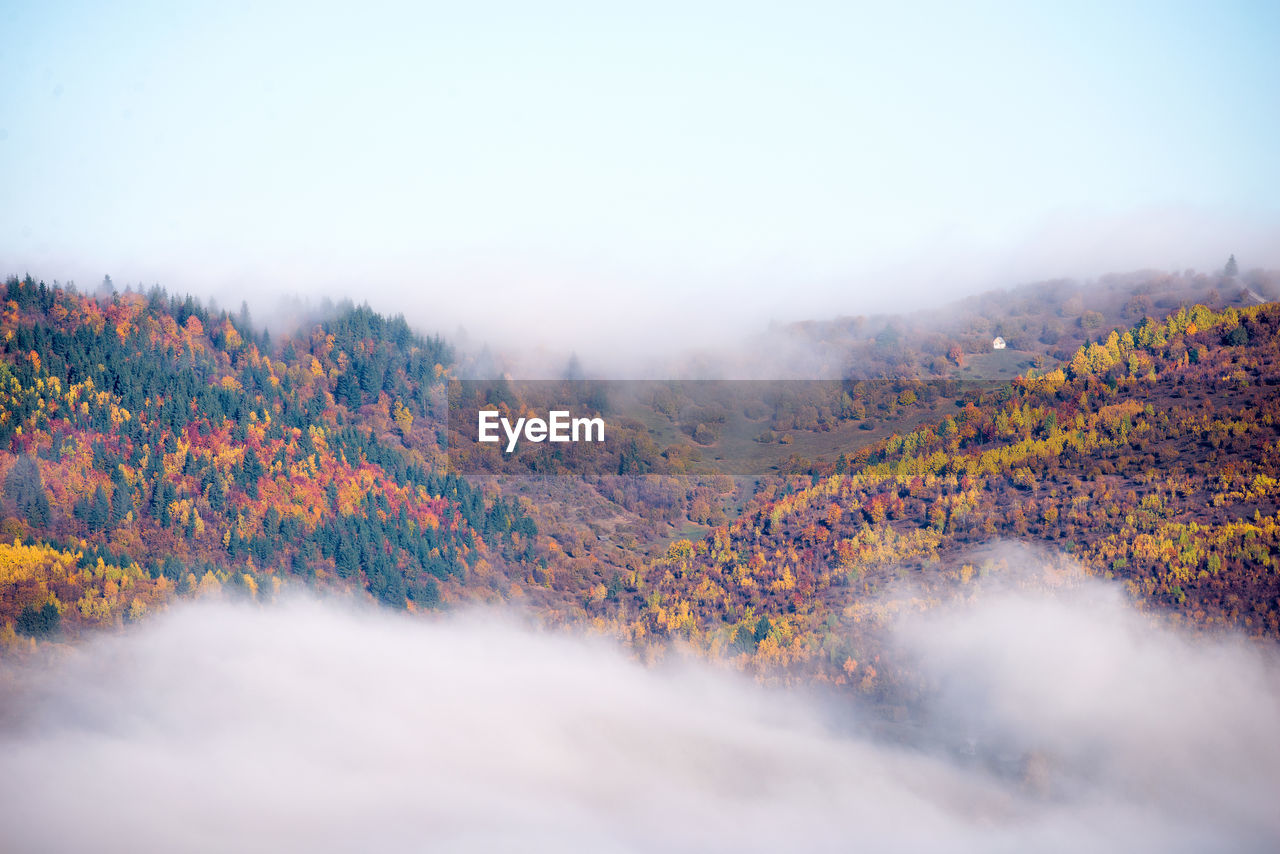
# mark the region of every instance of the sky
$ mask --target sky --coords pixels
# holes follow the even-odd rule
[[[263,305],[273,295],[355,297],[449,335],[461,329],[500,344],[504,336],[561,344],[711,338],[734,325],[897,308],[1025,281],[1144,268],[1217,268],[1234,252],[1244,266],[1280,266],[1280,53],[1280,5],[1273,3],[664,3],[25,3],[0,0],[6,66],[0,85],[0,271],[93,286],[103,278]]]

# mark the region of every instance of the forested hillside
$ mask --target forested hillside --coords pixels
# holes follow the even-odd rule
[[[3,536],[0,542],[0,620],[7,631],[38,635],[136,619],[175,594],[233,584],[251,593],[294,575],[325,585],[360,586],[391,607],[435,607],[463,585],[474,591],[503,586],[487,576],[493,567],[522,560],[535,529],[517,505],[486,498],[439,464],[441,427],[431,401],[452,355],[442,341],[414,335],[402,319],[387,320],[365,308],[349,308],[301,333],[274,342],[252,328],[248,316],[212,313],[191,299],[176,300],[159,291],[92,297],[25,279],[7,282],[0,328],[0,474],[3,485]]]
[[[1148,317],[1162,318],[1184,306],[1202,304],[1219,311],[1228,307],[1247,307],[1280,296],[1280,275],[1270,270],[1170,273],[1151,270],[1104,276],[1093,282],[1062,280],[1031,283],[1007,290],[992,291],[906,314],[849,317],[803,322],[781,327],[758,343],[757,351],[772,364],[792,360],[804,374],[863,379],[960,376],[1012,376],[1019,362],[1038,362],[1038,368],[1069,360],[1078,347],[1106,336],[1112,330],[1124,331]],[[992,353],[992,341],[999,336],[1009,348],[1003,353]],[[774,367],[767,376],[791,375]]]
[[[1280,306],[1195,305],[1097,337],[1057,365],[1042,351],[1039,366],[1009,381],[966,382],[964,351],[935,376],[915,370],[882,382],[851,379],[831,393],[761,401],[754,386],[715,402],[656,393],[603,473],[537,478],[498,473],[463,478],[445,450],[445,387],[452,375],[450,347],[364,308],[345,307],[296,332],[269,337],[244,313],[228,314],[161,292],[87,295],[25,279],[8,281],[0,326],[0,630],[9,647],[137,620],[176,597],[221,589],[260,597],[290,578],[323,588],[361,591],[392,608],[431,609],[467,601],[522,601],[529,612],[552,622],[591,625],[654,654],[676,639],[767,675],[829,681],[872,692],[892,688],[893,669],[877,662],[876,633],[897,608],[936,605],[1000,566],[983,548],[1007,539],[1043,546],[1123,582],[1140,603],[1196,626],[1234,625],[1256,635],[1280,636],[1280,485]],[[771,476],[684,475],[694,459],[719,460],[733,408],[743,409],[752,447],[778,444],[790,459]],[[905,578],[911,582],[909,601],[888,602],[884,594]]]
[[[704,539],[676,541],[663,558],[626,578],[630,597],[613,623],[633,640],[683,638],[767,672],[819,673],[830,680],[875,689],[878,669],[865,657],[875,649],[874,630],[898,607],[924,607],[954,593],[995,566],[976,557],[975,547],[1010,538],[1073,555],[1098,574],[1121,579],[1138,601],[1198,626],[1233,625],[1255,635],[1280,636],[1280,395],[1280,305],[1216,311],[1198,305],[1081,347],[1063,367],[1029,373],[1000,388],[971,396],[953,417],[855,452],[847,470],[784,480],[767,488],[735,522],[716,528]],[[910,580],[912,602],[887,603],[879,594],[900,580]]]

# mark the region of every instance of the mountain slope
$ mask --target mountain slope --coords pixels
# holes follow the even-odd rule
[[[1234,625],[1256,635],[1280,636],[1280,518],[1280,304],[1215,312],[1199,305],[1080,348],[1065,367],[1021,377],[1008,386],[971,395],[951,418],[856,453],[847,473],[788,480],[763,492],[741,517],[698,542],[677,541],[664,558],[627,579],[631,596],[614,620],[634,640],[681,637],[764,670],[820,671],[836,682],[865,680],[856,639],[887,616],[879,593],[905,578],[923,599],[952,594],[985,568],[972,550],[1006,538],[1046,546],[1077,558],[1094,572],[1122,580],[1138,601],[1199,626]]]
[[[309,330],[274,343],[251,328],[247,315],[214,314],[191,300],[173,300],[160,291],[94,298],[27,279],[7,282],[0,332],[0,477],[4,484],[0,580],[0,624],[33,635],[135,619],[176,593],[233,583],[252,592],[283,577],[300,576],[324,585],[361,586],[390,606],[433,607],[467,586],[470,595],[500,595],[506,586],[499,568],[522,558],[535,529],[516,504],[483,496],[461,479],[441,473],[438,420],[431,403],[451,354],[442,342],[414,335],[402,319],[386,320],[365,308],[348,309]]]
[[[522,600],[544,620],[591,624],[655,652],[677,638],[765,673],[823,678],[875,691],[892,676],[875,662],[875,633],[896,607],[929,607],[1000,567],[990,544],[1013,539],[1065,553],[1125,583],[1139,602],[1197,626],[1232,625],[1264,637],[1280,635],[1279,435],[1280,307],[1191,308],[1085,345],[1059,368],[1031,372],[1008,383],[967,384],[949,376],[917,397],[952,415],[917,429],[803,463],[807,475],[758,479],[754,498],[743,479],[617,476],[574,479],[460,478],[447,468],[441,408],[450,348],[363,308],[347,308],[296,333],[271,340],[248,320],[154,291],[92,297],[27,279],[7,282],[0,336],[0,641],[63,634],[139,619],[175,596],[234,586],[250,596],[293,577],[321,587],[360,590],[391,607],[432,608],[466,600]],[[851,395],[880,393],[905,411],[898,385],[850,384]],[[908,602],[886,602],[884,593],[905,578],[912,584]]]

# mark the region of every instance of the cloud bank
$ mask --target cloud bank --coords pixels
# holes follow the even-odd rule
[[[220,603],[185,604],[125,635],[94,640],[38,670],[18,673],[0,719],[0,831],[9,850],[391,851],[849,851],[1271,851],[1280,843],[1280,762],[1278,669],[1270,654],[1234,641],[1192,642],[1131,612],[1115,591],[1091,584],[1067,595],[1000,592],[902,624],[897,639],[935,687],[919,712],[925,731],[907,739],[879,737],[852,706],[770,691],[694,662],[646,670],[604,643],[536,633],[491,616],[422,621],[303,599],[266,607]]]

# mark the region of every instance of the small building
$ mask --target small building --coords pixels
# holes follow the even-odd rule
[[[998,336],[992,340],[992,348],[995,350],[1002,350],[1006,348],[1006,344],[1005,340],[1001,337]]]

